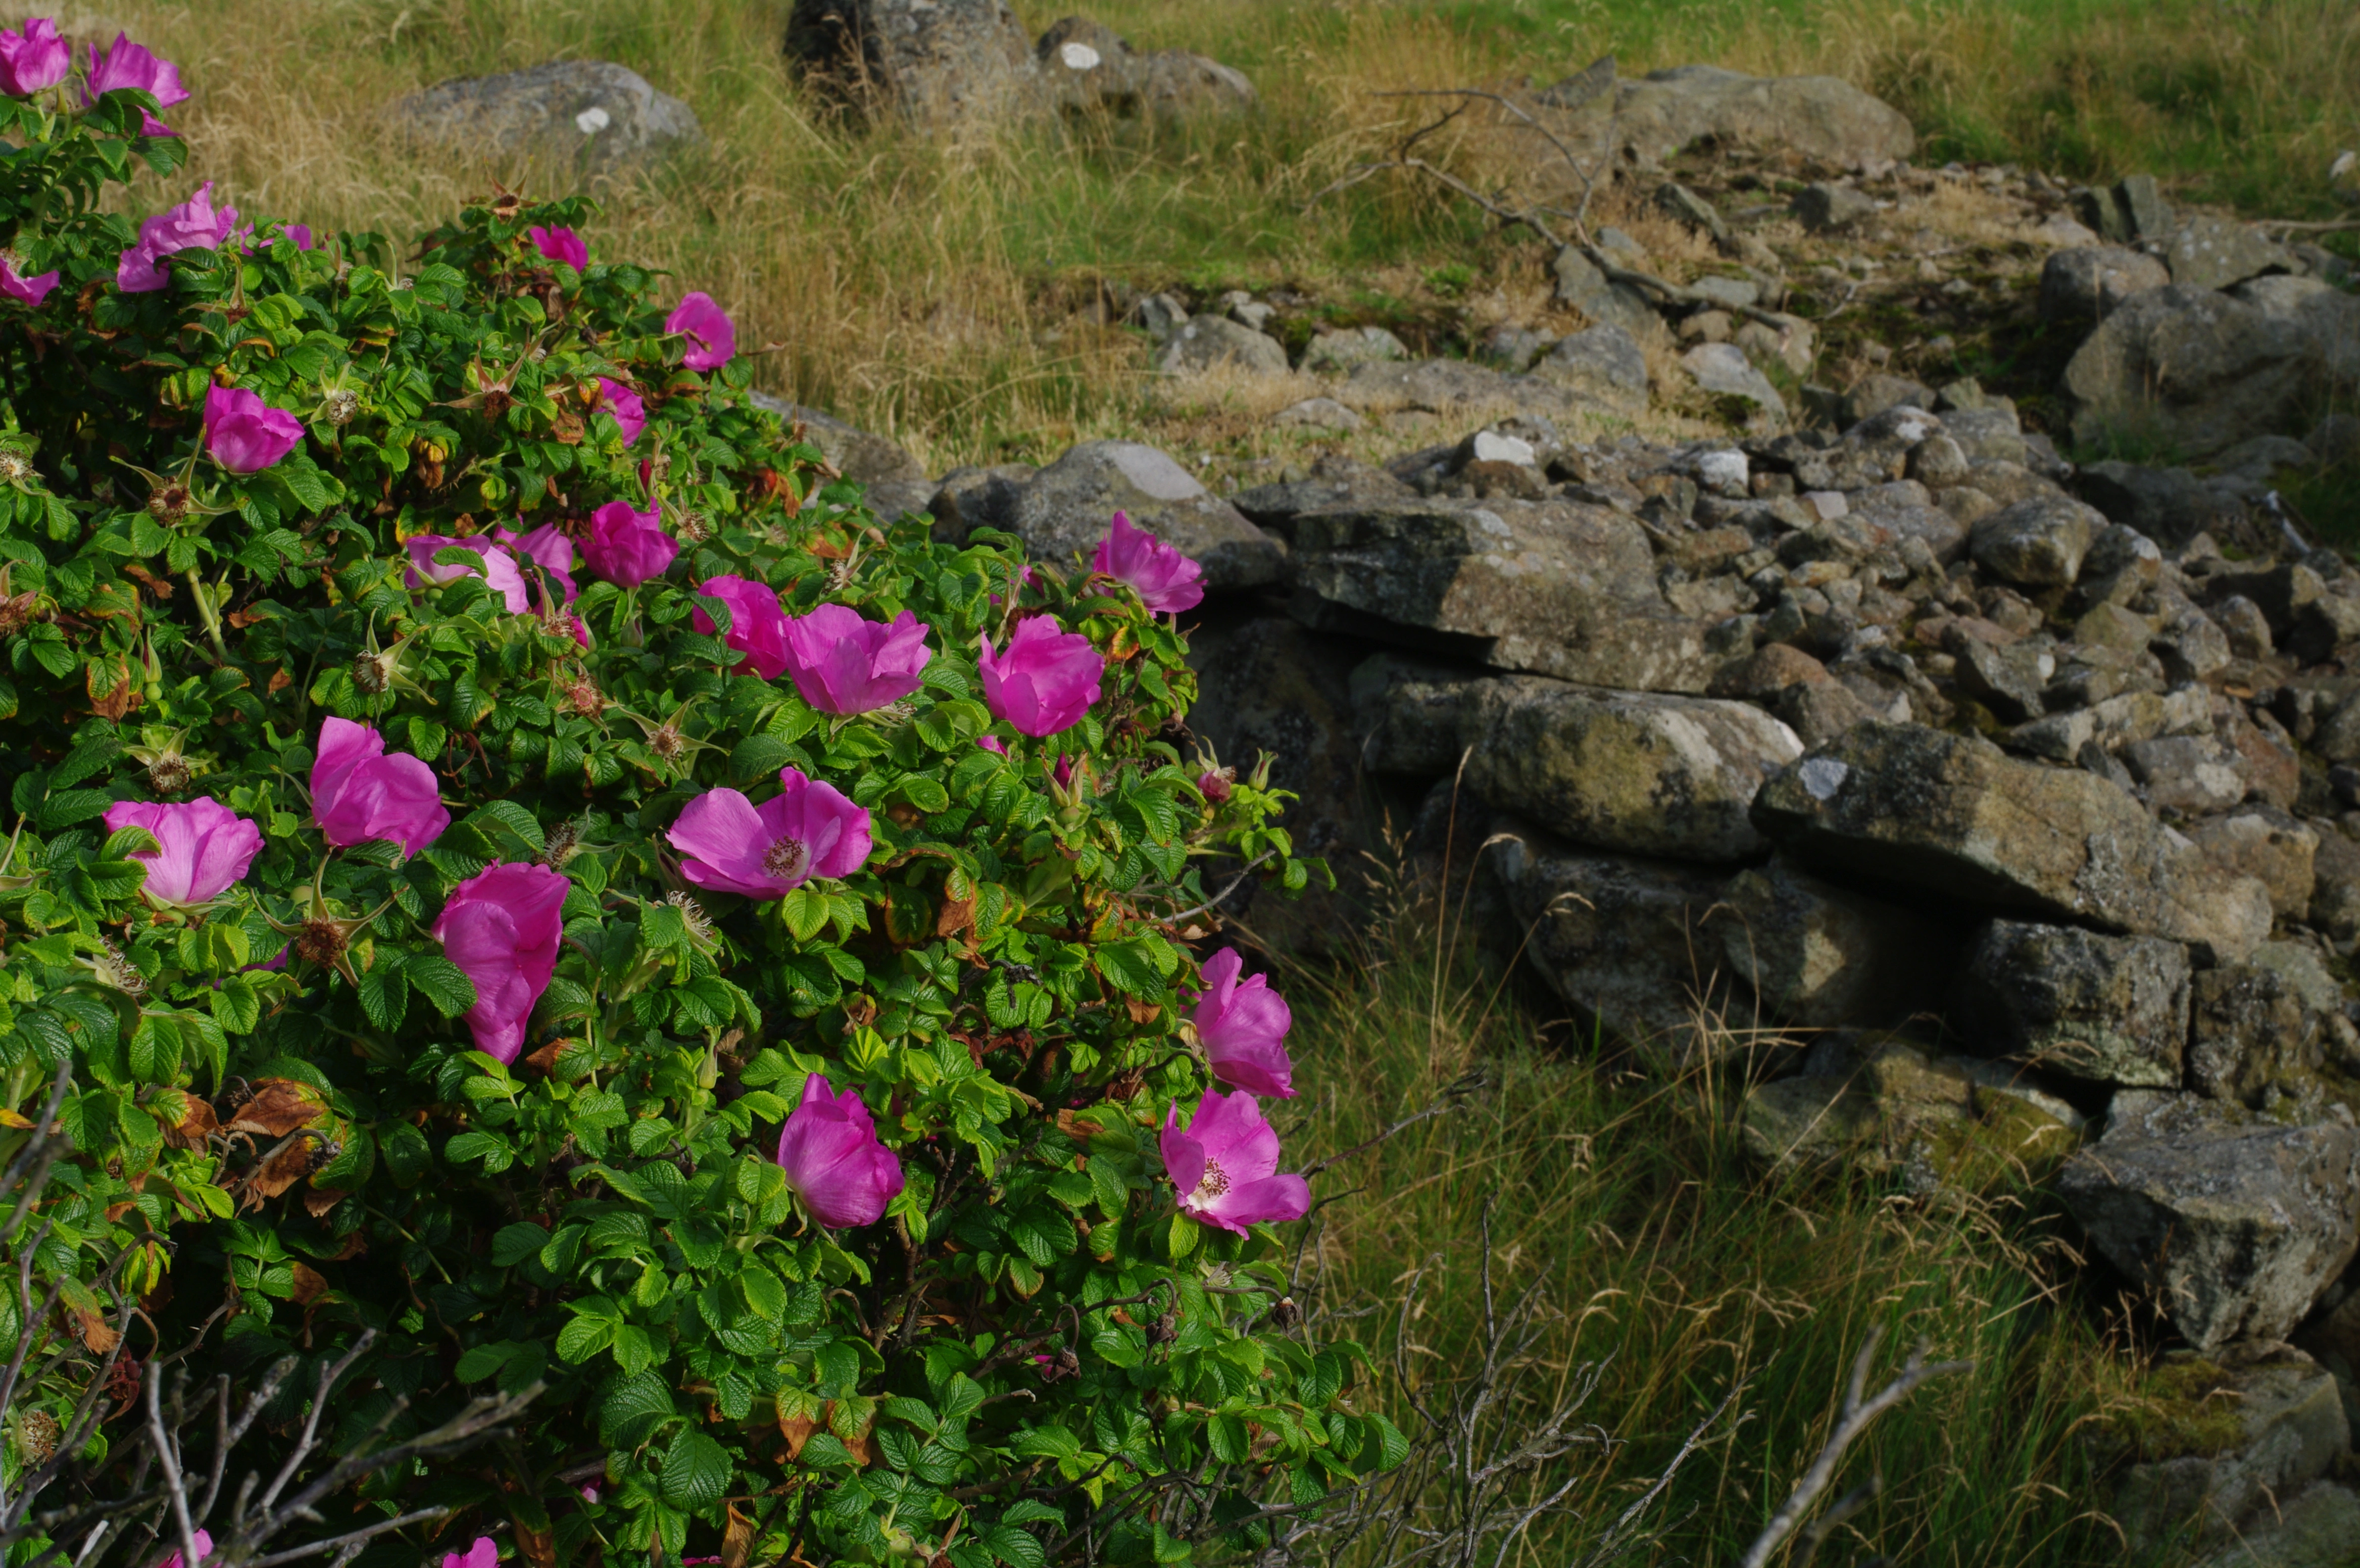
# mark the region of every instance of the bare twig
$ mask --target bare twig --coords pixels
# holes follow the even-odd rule
[[[1881,1414],[1897,1405],[1922,1384],[1946,1375],[1972,1370],[1975,1364],[1970,1360],[1928,1365],[1924,1341],[1914,1347],[1901,1372],[1873,1396],[1866,1395],[1866,1383],[1885,1332],[1881,1325],[1872,1329],[1854,1363],[1839,1418],[1819,1454],[1796,1485],[1789,1497],[1739,1560],[1739,1568],[1763,1568],[1830,1483],[1844,1452]],[[1863,1497],[1852,1507],[1863,1506],[1868,1498]]]

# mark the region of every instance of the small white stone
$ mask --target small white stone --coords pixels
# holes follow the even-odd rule
[[[1746,491],[1750,478],[1750,465],[1744,452],[1734,449],[1723,449],[1705,453],[1696,460],[1699,482],[1720,493],[1741,495]]]
[[[1471,461],[1506,463],[1520,466],[1531,466],[1535,460],[1536,453],[1529,443],[1520,438],[1491,431],[1482,431],[1474,435]]]
[[[594,105],[574,115],[574,122],[583,135],[591,136],[607,127],[612,122],[612,117],[603,106]]]
[[[1098,67],[1101,62],[1101,57],[1094,48],[1080,41],[1067,41],[1059,48],[1059,57],[1065,67],[1076,71],[1085,71]]]
[[[1800,499],[1803,504],[1810,509],[1822,522],[1842,518],[1848,514],[1849,507],[1845,495],[1839,491],[1814,491],[1805,493]]]
[[[1798,777],[1804,788],[1814,799],[1824,802],[1830,799],[1842,786],[1849,775],[1849,764],[1834,758],[1821,756],[1808,758],[1799,765]]]

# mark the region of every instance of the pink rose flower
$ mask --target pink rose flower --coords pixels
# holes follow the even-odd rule
[[[0,93],[25,98],[54,85],[65,78],[71,66],[71,47],[58,36],[55,20],[48,18],[31,18],[16,30],[0,30]]]
[[[621,430],[626,445],[634,444],[645,427],[647,421],[643,400],[631,388],[601,376],[598,379],[599,399],[594,408],[604,408],[614,417]]]
[[[684,334],[691,341],[683,361],[687,368],[702,372],[717,369],[735,355],[735,331],[733,323],[709,296],[700,291],[688,293],[664,322],[666,334]]]
[[[520,553],[537,565],[547,576],[555,579],[562,588],[563,602],[570,605],[578,595],[571,575],[576,554],[572,539],[552,524],[544,524],[520,536],[502,527],[495,532],[496,542]]]
[[[791,766],[781,771],[781,792],[758,808],[735,788],[715,788],[688,803],[666,837],[683,858],[681,874],[699,887],[758,900],[778,899],[814,877],[842,878],[859,869],[872,850],[869,812],[825,782],[810,780]]]
[[[441,1568],[496,1568],[498,1558],[497,1542],[490,1537],[478,1537],[465,1552],[447,1552],[441,1561]]]
[[[142,891],[157,904],[190,905],[207,904],[243,878],[263,845],[259,828],[207,795],[183,804],[118,802],[104,813],[103,820],[110,834],[130,826],[144,828],[157,839],[158,850],[131,856],[147,869]]]
[[[1257,974],[1240,981],[1242,958],[1233,947],[1216,954],[1201,970],[1207,989],[1196,999],[1191,1019],[1216,1079],[1251,1094],[1285,1098],[1295,1096],[1291,1085],[1292,1063],[1283,1043],[1291,1026],[1291,1011],[1282,997],[1269,987],[1266,976]]]
[[[414,536],[404,543],[412,564],[405,578],[405,586],[414,590],[429,584],[443,586],[473,574],[483,576],[491,589],[501,596],[509,613],[523,613],[530,607],[527,585],[512,554],[506,549],[479,536],[462,538],[431,535]],[[453,546],[475,552],[484,561],[482,572],[474,574],[463,565],[436,565],[432,558],[439,550]]]
[[[0,251],[0,293],[27,304],[39,306],[57,286],[61,273],[54,269],[38,276],[27,276],[18,270],[19,258],[12,252]]]
[[[978,747],[1003,756],[1007,755],[1007,748],[1004,742],[993,735],[986,734],[978,738],[975,743]]]
[[[1104,660],[1083,635],[1063,632],[1054,616],[1041,615],[1022,620],[1004,651],[996,651],[988,636],[982,639],[979,667],[987,705],[992,713],[1026,735],[1039,738],[1057,733],[1076,724],[1099,697]]]
[[[1196,607],[1203,599],[1202,572],[1198,564],[1149,532],[1132,525],[1125,513],[1118,510],[1092,561],[1092,571],[1131,586],[1150,613],[1176,612]]]
[[[569,227],[533,225],[528,229],[528,236],[544,259],[565,264],[579,271],[585,269],[588,264],[587,244],[577,232]]]
[[[138,89],[150,93],[163,108],[185,101],[191,95],[180,84],[175,64],[159,59],[146,48],[128,42],[126,36],[119,32],[117,39],[103,58],[94,45],[89,46],[89,79],[82,96],[85,107],[96,102],[97,96],[117,89]],[[142,134],[153,137],[176,135],[169,126],[143,109]]]
[[[591,535],[583,553],[589,568],[603,579],[623,587],[633,587],[662,575],[676,558],[680,546],[661,527],[659,511],[636,511],[628,502],[618,500],[605,504],[593,512]]]
[[[375,728],[332,716],[322,722],[318,757],[310,777],[313,816],[329,845],[347,847],[380,839],[399,843],[405,856],[413,856],[435,840],[450,825],[450,813],[441,805],[436,777],[430,764],[411,754],[386,754],[384,739]]]
[[[535,865],[497,862],[457,885],[431,930],[446,955],[473,981],[478,1000],[464,1015],[480,1050],[506,1063],[519,1055],[530,1014],[553,974],[563,927],[561,910],[570,883],[561,872]]]
[[[918,690],[932,652],[923,641],[929,629],[905,609],[890,624],[869,620],[848,607],[823,604],[805,616],[786,620],[787,672],[807,703],[821,711],[836,715],[857,714],[884,707]]]
[[[119,253],[117,285],[122,293],[157,291],[169,286],[168,273],[158,265],[162,258],[190,248],[218,248],[235,231],[237,214],[235,208],[213,209],[211,199],[212,182],[208,181],[186,202],[142,222],[137,243]]]
[[[779,605],[776,594],[763,584],[735,576],[719,576],[707,580],[698,589],[698,595],[720,598],[729,609],[733,624],[724,639],[727,646],[745,655],[733,669],[733,674],[754,674],[766,680],[775,679],[788,668],[787,619]],[[715,632],[716,624],[701,605],[693,611],[694,630],[709,636]]]
[[[214,384],[209,389],[204,413],[203,436],[206,450],[223,468],[236,474],[252,474],[275,465],[302,442],[304,433],[300,422],[294,415],[268,406],[258,395],[245,389]]]
[[[1200,774],[1196,785],[1209,804],[1216,806],[1226,804],[1231,797],[1233,785],[1233,769],[1207,770]]]
[[[213,1555],[214,1549],[213,1539],[206,1530],[200,1529],[191,1531],[191,1539],[199,1555],[200,1566]],[[176,1549],[159,1561],[155,1568],[180,1568],[183,1561],[181,1552]]]
[[[1185,1133],[1180,1128],[1174,1101],[1160,1137],[1160,1151],[1179,1196],[1179,1209],[1201,1221],[1243,1235],[1252,1223],[1297,1220],[1309,1211],[1310,1196],[1307,1181],[1298,1174],[1276,1175],[1280,1143],[1251,1094],[1207,1091]]]
[[[903,1188],[904,1180],[899,1159],[877,1137],[870,1113],[856,1090],[836,1094],[824,1075],[809,1074],[801,1101],[782,1125],[777,1158],[788,1183],[814,1220],[831,1229],[875,1223]]]

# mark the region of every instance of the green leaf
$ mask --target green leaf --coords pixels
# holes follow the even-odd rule
[[[388,1035],[399,1031],[406,1014],[409,987],[403,968],[381,958],[377,965],[363,976],[358,990],[359,1005],[373,1025]]]
[[[459,968],[445,958],[431,954],[411,959],[402,970],[410,985],[445,1018],[455,1017],[472,1008],[478,999],[473,983]]]
[[[719,1501],[727,1489],[732,1469],[727,1454],[714,1439],[693,1428],[683,1428],[673,1439],[664,1455],[661,1487],[666,1503],[690,1511],[708,1508]],[[1037,1563],[1027,1568],[1041,1568]]]
[[[494,1235],[490,1249],[491,1259],[496,1267],[510,1267],[540,1253],[551,1238],[547,1230],[540,1224],[530,1222],[519,1222],[504,1226]]]
[[[260,997],[253,983],[242,975],[232,975],[219,981],[212,995],[213,1016],[230,1034],[246,1034],[253,1031],[260,1018]]]
[[[634,1449],[676,1415],[671,1390],[664,1379],[649,1372],[623,1378],[609,1388],[599,1403],[598,1421],[602,1443],[611,1449]]]
[[[513,801],[497,800],[485,804],[471,815],[467,821],[468,826],[475,826],[480,822],[494,823],[512,833],[527,846],[532,855],[539,856],[546,850],[546,841],[541,828],[531,813]]]

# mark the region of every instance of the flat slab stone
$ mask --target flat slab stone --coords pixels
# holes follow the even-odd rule
[[[1214,497],[1176,462],[1155,448],[1126,441],[1094,441],[1074,447],[1023,486],[1013,505],[1011,526],[1032,559],[1065,565],[1076,554],[1093,552],[1120,510],[1132,521],[1199,563],[1208,589],[1250,587],[1275,581],[1283,571],[1286,549],[1227,502]]]
[[[618,63],[562,60],[501,74],[444,82],[397,101],[387,112],[400,131],[418,138],[465,148],[473,155],[530,161],[552,174],[611,175],[705,139],[696,116],[684,102],[656,91],[643,77]]]

